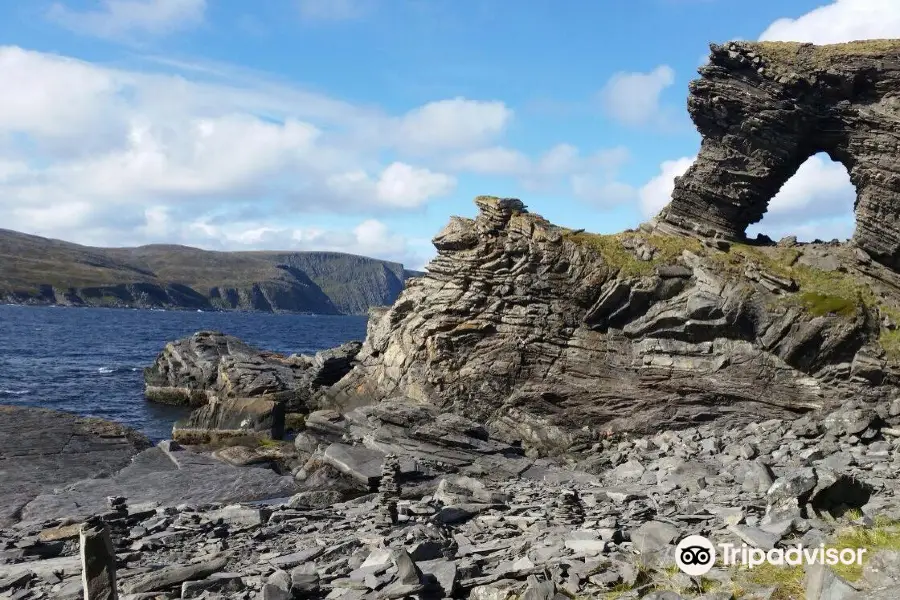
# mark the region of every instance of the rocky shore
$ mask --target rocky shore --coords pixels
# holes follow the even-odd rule
[[[647,598],[661,599],[800,598],[895,598],[900,592],[900,487],[900,404],[850,405],[829,414],[813,414],[793,421],[767,420],[724,431],[711,424],[648,436],[612,436],[562,460],[525,457],[520,449],[491,439],[480,424],[421,404],[395,401],[337,414],[326,410],[310,414],[308,429],[296,441],[295,488],[270,489],[270,495],[293,493],[266,504],[236,504],[199,496],[203,468],[219,479],[265,469],[232,466],[167,443],[139,454],[125,472],[157,452],[196,470],[181,481],[144,479],[145,485],[126,490],[120,473],[50,494],[66,502],[41,501],[23,513],[24,520],[0,532],[0,598],[83,598],[78,541],[80,515],[101,514],[111,531],[121,599],[175,598],[270,599],[311,598],[474,598],[478,599]],[[865,543],[869,553],[863,566],[840,570],[814,566],[785,568],[784,572],[718,564],[702,577],[689,577],[675,566],[676,543],[687,535],[702,535],[713,541],[770,550],[795,546],[849,548]],[[117,500],[115,492],[131,492],[133,496]]]

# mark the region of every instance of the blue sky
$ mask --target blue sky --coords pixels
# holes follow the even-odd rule
[[[687,90],[712,41],[774,39],[829,43],[872,37],[900,37],[900,14],[893,0],[761,0],[749,4],[712,0],[291,0],[65,0],[60,2],[0,0],[0,78],[6,82],[0,104],[0,226],[95,245],[182,243],[214,249],[336,249],[394,259],[418,268],[434,253],[429,241],[453,214],[474,216],[473,197],[482,194],[520,197],[531,209],[560,224],[607,233],[638,225],[666,204],[673,177],[688,167],[700,144],[685,108]],[[827,238],[852,234],[853,190],[842,166],[814,156],[770,205],[770,215],[753,231]]]

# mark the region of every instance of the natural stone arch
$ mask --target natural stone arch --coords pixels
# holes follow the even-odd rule
[[[688,110],[703,138],[697,160],[682,177],[677,178],[671,202],[655,220],[660,229],[686,230],[738,240],[743,239],[748,225],[760,221],[771,198],[809,157],[822,151],[845,166],[856,189],[854,243],[891,267],[900,267],[900,40],[873,40],[824,46],[794,43],[732,43],[725,46],[711,45],[710,64],[700,68],[701,78],[691,83]]]

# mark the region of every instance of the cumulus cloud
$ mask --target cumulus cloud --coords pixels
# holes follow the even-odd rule
[[[854,227],[853,208],[857,192],[844,165],[830,160],[826,154],[817,154],[804,162],[793,177],[788,180],[771,201],[761,222],[752,226],[747,233],[752,236],[759,232],[764,233],[775,239],[788,235],[796,235],[802,239],[820,239],[845,238],[851,235]]]
[[[512,113],[502,103],[458,98],[430,103],[396,116],[249,74],[200,65],[165,65],[178,73],[113,69],[65,57],[11,47],[0,47],[0,76],[16,93],[0,95],[0,221],[5,227],[97,245],[163,241],[209,245],[219,234],[224,241],[238,244],[242,238],[227,227],[230,222],[260,233],[259,239],[275,243],[279,238],[261,232],[295,230],[283,225],[304,212],[351,214],[367,220],[400,211],[417,210],[455,190],[456,177],[419,162],[435,153],[471,150],[499,135]],[[371,225],[332,247],[381,249],[396,254],[397,237],[375,236]],[[300,229],[304,243],[320,240],[307,229]]]
[[[512,111],[501,102],[475,101],[457,97],[457,98],[432,102],[409,112],[397,120],[394,130],[398,144],[406,150],[417,151],[452,150],[468,147],[486,142],[494,138],[505,129],[512,117]]]
[[[664,89],[672,85],[675,80],[675,72],[669,65],[660,65],[648,73],[632,72],[618,72],[611,77],[600,92],[599,97],[605,112],[611,117],[624,124],[633,126],[646,125],[660,122],[663,112],[660,103],[661,95]]]
[[[900,14],[895,0],[834,0],[796,18],[784,18],[774,21],[760,36],[761,41],[792,41],[822,44],[837,43],[867,39],[894,38],[900,37]]]
[[[639,205],[642,215],[647,218],[654,217],[670,202],[675,183],[675,178],[684,174],[693,163],[696,157],[684,157],[673,160],[664,161],[660,166],[660,172],[641,187],[638,193]]]
[[[635,191],[633,187],[616,180],[619,169],[631,158],[627,148],[621,146],[600,150],[584,156],[576,146],[563,143],[554,146],[535,158],[530,157],[520,151],[501,146],[482,148],[453,157],[447,166],[454,170],[485,175],[515,177],[523,188],[532,191],[547,191],[564,188],[578,199],[605,206],[613,206],[633,199]]]
[[[373,178],[363,171],[353,171],[332,176],[328,179],[328,187],[347,202],[353,202],[355,198],[370,198],[388,207],[405,208],[415,208],[421,206],[431,198],[448,194],[455,188],[456,182],[453,177],[424,168],[417,168],[405,163],[395,162],[385,168],[377,178]]]
[[[203,22],[207,4],[207,0],[102,0],[100,9],[84,11],[74,10],[59,2],[52,4],[48,12],[48,17],[55,22],[67,28],[77,32],[104,38],[120,38],[131,35],[162,35],[193,27]]]

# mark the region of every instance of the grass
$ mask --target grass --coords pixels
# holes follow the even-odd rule
[[[773,302],[800,307],[812,316],[834,316],[844,318],[854,318],[862,308],[876,309],[900,325],[900,308],[887,305],[877,296],[866,282],[849,273],[838,271],[825,271],[797,262],[802,252],[795,248],[764,247],[734,242],[728,251],[720,251],[707,248],[694,238],[654,234],[648,235],[630,232],[605,235],[568,230],[563,234],[568,240],[599,253],[609,267],[623,277],[645,276],[653,274],[657,266],[675,263],[685,249],[713,260],[723,272],[737,279],[745,277],[744,272],[750,264],[760,271],[780,278],[793,280],[797,286],[797,291],[774,298]],[[878,340],[890,360],[900,360],[900,328],[893,330],[882,328]],[[657,250],[652,261],[640,261],[624,244],[625,240],[639,237]]]
[[[863,555],[863,565],[837,565],[832,569],[847,581],[856,582],[861,578],[864,564],[871,555],[881,550],[893,550],[900,551],[900,522],[890,520],[883,518],[877,519],[873,527],[850,526],[839,531],[828,546],[832,548],[843,549],[864,549],[868,551]]]
[[[859,302],[839,296],[816,292],[804,292],[799,295],[799,302],[809,313],[815,316],[822,316],[831,314],[840,316],[851,317],[856,314]]]
[[[303,431],[306,427],[305,423],[307,415],[303,413],[287,413],[285,416],[285,431],[291,431],[298,432]]]
[[[743,45],[759,54],[768,68],[780,72],[822,70],[846,60],[847,55],[860,56],[872,56],[900,52],[900,41],[875,39],[836,44],[830,44],[804,48],[801,43],[793,42],[743,42]]]
[[[569,240],[579,245],[593,250],[601,255],[605,263],[624,277],[652,275],[658,266],[675,263],[685,250],[700,253],[703,247],[699,240],[689,237],[654,234],[650,235],[640,235],[635,233],[599,234],[569,231],[563,235]],[[627,240],[636,238],[644,240],[656,250],[653,259],[649,261],[639,260],[624,244]]]
[[[804,582],[804,566],[775,566],[766,563],[750,569],[742,569],[738,571],[738,581],[737,586],[742,592],[746,584],[768,588],[776,588],[770,600],[801,600],[805,597]],[[735,593],[736,598],[741,596]]]

